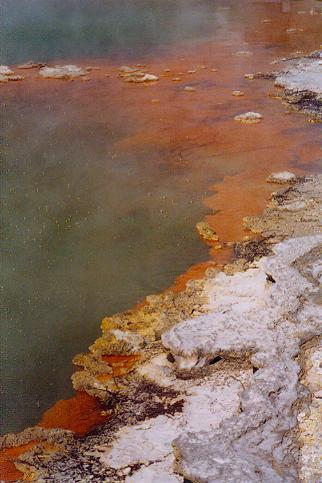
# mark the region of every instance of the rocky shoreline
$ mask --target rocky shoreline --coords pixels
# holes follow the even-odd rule
[[[281,191],[273,193],[267,209],[261,216],[244,218],[245,228],[257,234],[258,238],[234,245],[236,260],[228,265],[209,269],[204,280],[190,281],[183,292],[148,297],[145,304],[132,311],[102,320],[102,336],[90,348],[90,353],[76,356],[74,361],[79,369],[73,376],[74,388],[99,397],[110,419],[107,423],[83,438],[75,438],[71,432],[60,430],[49,430],[37,427],[2,438],[2,447],[10,447],[37,441],[34,446],[16,460],[16,467],[27,476],[39,481],[125,481],[129,483],[157,481],[169,482],[252,481],[319,481],[322,475],[318,460],[320,447],[319,412],[321,408],[321,370],[318,362],[321,349],[321,302],[319,292],[321,273],[321,230],[322,176],[298,178]],[[121,358],[116,367],[107,357]]]

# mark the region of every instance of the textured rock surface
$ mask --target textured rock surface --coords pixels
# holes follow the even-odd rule
[[[306,90],[318,94],[322,94],[322,55],[320,59],[302,59],[297,62],[295,66],[286,72],[278,75],[275,81],[275,85],[279,86],[291,91],[297,91]]]
[[[234,117],[236,118],[233,118],[237,121],[244,123],[250,124],[259,123],[262,119],[263,116],[259,113],[255,112],[245,112],[247,113],[240,114]]]
[[[309,404],[298,416],[299,428],[300,454],[299,466],[300,470],[299,475],[302,481],[307,482],[318,482],[322,481],[322,369],[321,365],[322,361],[322,339],[320,337],[309,342],[304,349],[302,357],[303,361],[303,374],[300,382],[309,390],[311,396]],[[322,271],[320,265],[319,271],[321,277]]]
[[[208,241],[217,241],[219,240],[218,236],[213,228],[206,222],[201,221],[196,224],[196,228],[200,236],[204,239]]]
[[[294,173],[283,171],[284,172],[273,173],[268,177],[267,181],[271,183],[276,183],[281,184],[288,183],[292,183],[296,181],[296,177]]]
[[[233,92],[232,90],[232,95],[238,97],[243,96],[246,94],[242,91],[238,90],[234,90]]]
[[[178,324],[163,335],[162,341],[174,357],[178,366],[188,368],[204,365],[218,355],[226,358],[240,356],[249,357],[253,365],[258,369],[249,388],[243,392],[240,399],[241,413],[223,422],[217,430],[189,432],[180,436],[175,443],[179,457],[178,468],[186,477],[196,481],[208,482],[215,481],[297,481],[296,458],[291,439],[286,434],[296,426],[296,412],[293,407],[301,392],[298,382],[299,365],[293,360],[299,351],[300,344],[319,333],[321,329],[322,309],[313,302],[313,296],[317,293],[316,280],[310,282],[300,271],[306,267],[307,260],[295,268],[294,263],[310,253],[314,259],[321,255],[314,250],[322,245],[322,236],[316,235],[286,241],[274,247],[274,256],[262,259],[256,266],[242,273],[231,276],[220,274],[209,284],[210,314]],[[271,280],[267,280],[268,273]]]
[[[160,79],[154,74],[149,73],[143,68],[126,66],[122,66],[119,70],[120,72],[118,76],[122,78],[124,82],[137,83],[146,83],[158,81]]]
[[[264,236],[271,239],[272,242],[293,236],[301,236],[314,233],[321,233],[321,221],[322,175],[313,177],[309,177],[303,182],[299,181],[294,187],[288,188],[281,192],[273,194],[271,200],[262,216],[246,217],[243,220],[245,227],[255,233],[259,233]],[[288,208],[293,207],[295,202],[297,208],[302,205],[302,209],[293,210]]]
[[[33,60],[30,60],[26,62],[26,63],[18,65],[18,69],[31,69],[44,67],[47,64],[31,61]]]
[[[14,71],[7,66],[3,65],[0,65],[0,83],[2,83],[10,81],[17,81],[22,80],[25,78],[24,77],[20,75],[16,75]]]
[[[14,75],[14,71],[9,68],[8,66],[2,65],[0,67],[0,75],[11,76],[9,75]]]
[[[138,464],[146,466],[153,462],[161,461],[172,453],[172,442],[178,434],[180,417],[172,418],[161,415],[154,419],[148,420],[141,424],[120,430],[116,435],[116,439],[107,449],[103,447],[99,448],[102,452],[100,458],[103,464],[115,469],[122,469]]]
[[[43,78],[62,79],[68,79],[77,78],[83,76],[87,74],[86,70],[80,67],[73,65],[69,65],[61,66],[57,65],[54,67],[44,67],[39,70],[39,76]]]
[[[124,428],[118,431],[108,445],[96,447],[97,454],[108,475],[112,467],[115,471],[114,478],[121,478],[126,476],[126,481],[152,482],[157,481],[183,481],[183,477],[175,471],[175,457],[172,444],[179,434],[202,429],[206,431],[216,428],[226,418],[239,412],[239,395],[250,380],[252,373],[251,367],[242,367],[238,369],[230,369],[226,375],[223,370],[214,372],[203,378],[199,377],[186,380],[181,380],[176,376],[172,367],[173,378],[172,383],[177,390],[180,386],[182,396],[183,406],[175,415],[160,415],[136,425]],[[152,371],[148,376],[152,379],[159,380]],[[159,480],[154,478],[164,478]]]
[[[274,75],[275,79],[275,85],[284,88],[284,93],[283,98],[294,108],[312,115],[317,120],[322,120],[322,51],[315,51],[311,56],[293,60],[292,59],[287,61],[282,71]]]
[[[158,81],[159,79],[156,75],[147,73],[141,76],[139,75],[134,75],[126,79],[124,79],[128,82],[133,82],[138,83],[149,82]]]

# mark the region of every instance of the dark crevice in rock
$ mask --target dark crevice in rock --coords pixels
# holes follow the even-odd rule
[[[218,356],[214,357],[209,363],[209,365],[213,365],[222,360],[222,357]]]
[[[261,239],[259,240],[252,240],[247,242],[241,243],[236,243],[234,247],[234,254],[237,259],[242,258],[249,262],[253,262],[253,261],[262,257],[270,255],[272,252],[265,239]]]
[[[175,360],[172,354],[170,352],[169,354],[168,352],[167,357],[168,362],[173,363],[175,362]]]
[[[266,273],[266,280],[271,283],[276,283],[276,280],[274,279],[272,275]]]

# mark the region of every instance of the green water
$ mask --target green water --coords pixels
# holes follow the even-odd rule
[[[11,102],[5,101],[3,106],[2,143],[2,280],[5,310],[2,322],[1,369],[3,432],[16,431],[36,422],[40,414],[55,401],[71,395],[70,372],[72,355],[87,348],[99,334],[99,323],[103,316],[127,309],[147,294],[156,293],[170,285],[176,277],[192,264],[207,258],[207,249],[200,241],[193,227],[206,213],[201,201],[210,180],[218,179],[211,160],[201,161],[198,166],[200,173],[189,163],[173,166],[164,153],[152,148],[139,150],[130,154],[114,152],[114,144],[129,134],[133,126],[126,126],[111,113],[110,123],[102,122],[95,106],[91,115],[75,122],[80,111],[77,102],[55,106],[50,97],[32,101],[25,95]]]

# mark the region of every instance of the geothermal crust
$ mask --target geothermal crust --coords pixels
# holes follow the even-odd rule
[[[191,281],[182,293],[148,297],[145,306],[102,320],[102,336],[90,348],[90,353],[76,356],[74,362],[80,367],[73,377],[74,387],[99,397],[112,417],[106,424],[82,439],[75,439],[71,432],[31,428],[18,435],[8,435],[2,439],[2,446],[7,447],[37,439],[40,443],[16,461],[16,467],[37,481],[69,482],[78,481],[142,483],[209,482],[320,482],[322,477],[319,461],[322,446],[321,431],[321,322],[322,318],[320,285],[322,274],[321,249],[321,207],[322,175],[294,180],[281,192],[273,194],[267,209],[261,216],[244,218],[245,227],[262,236],[258,239],[237,244],[235,248],[236,261],[232,264],[209,270],[203,280]],[[132,357],[130,365],[111,366],[104,353]],[[270,182],[280,183],[286,173],[275,173]]]
[[[272,73],[272,76],[275,77],[275,85],[284,89],[283,97],[291,107],[309,114],[313,115],[316,120],[322,120],[322,51],[315,51],[310,56],[299,58],[286,60],[283,70],[277,73]]]

